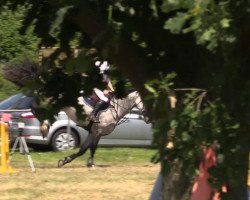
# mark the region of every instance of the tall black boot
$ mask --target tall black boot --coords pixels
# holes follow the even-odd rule
[[[109,105],[109,103],[104,101],[100,100],[95,106],[91,114],[91,119],[95,122],[99,121],[97,119],[97,115],[100,110],[102,110],[106,109]]]

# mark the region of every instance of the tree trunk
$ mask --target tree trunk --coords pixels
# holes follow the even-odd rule
[[[237,153],[237,157],[234,161],[240,168],[239,172],[237,175],[236,180],[231,180],[229,181],[228,190],[228,199],[231,200],[246,200],[248,199],[247,190],[248,169],[250,167],[248,166],[249,160],[249,132],[245,132],[247,133],[241,135],[240,141],[238,144],[240,148],[238,155]]]
[[[189,200],[190,198],[191,191],[192,187],[192,182],[188,176],[186,176],[184,172],[185,166],[184,167],[182,161],[178,161],[171,166],[170,173],[163,178],[163,179],[162,200]]]

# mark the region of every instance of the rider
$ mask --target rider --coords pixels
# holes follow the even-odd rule
[[[99,111],[105,109],[109,106],[109,102],[111,97],[112,92],[114,92],[114,89],[108,75],[109,66],[106,60],[105,62],[96,61],[95,63],[95,66],[99,67],[100,73],[101,74],[102,74],[103,81],[106,85],[106,90],[103,91],[97,88],[94,88],[92,98],[93,98],[97,101],[95,105],[91,115],[91,119],[96,122],[97,120],[96,118]]]

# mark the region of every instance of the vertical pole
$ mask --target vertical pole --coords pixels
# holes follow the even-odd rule
[[[6,171],[7,167],[6,160],[6,140],[5,127],[3,122],[0,122],[0,126],[1,140],[1,171]]]
[[[24,123],[20,122],[18,124],[19,130],[19,134],[15,141],[15,142],[11,151],[11,155],[15,152],[15,150],[19,142],[19,149],[20,153],[25,155],[26,154],[27,154],[28,160],[30,165],[33,172],[35,172],[35,168],[31,157],[29,151],[29,149],[26,142],[24,137],[22,136],[22,132],[25,125]],[[13,157],[11,156],[10,160]]]
[[[32,170],[32,172],[35,172],[36,171],[31,157],[29,151],[27,144],[23,136],[22,138],[21,136],[20,143],[22,143],[24,150],[25,154],[27,154],[28,159],[30,166]]]
[[[248,179],[247,183],[248,187],[248,197],[250,200],[250,152],[249,155],[249,159],[248,172]]]
[[[70,123],[70,119],[67,115],[68,120],[67,129],[67,150],[70,146],[69,142],[70,144],[70,142],[69,138],[70,140],[71,130]]]
[[[248,172],[247,183],[249,190],[249,199],[250,197],[250,154],[249,152],[248,165]]]
[[[13,170],[9,164],[9,140],[8,129],[7,125],[3,122],[1,120],[0,124],[0,128],[1,144],[1,164],[0,173],[12,173],[13,171]]]

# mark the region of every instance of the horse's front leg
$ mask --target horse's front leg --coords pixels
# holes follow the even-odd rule
[[[66,157],[62,160],[59,160],[58,163],[58,167],[61,167],[68,163],[72,162],[74,159],[84,154],[91,145],[93,143],[95,136],[94,138],[94,134],[90,133],[89,134],[86,140],[80,148],[78,152]]]
[[[97,135],[95,135],[93,142],[90,146],[90,157],[88,159],[87,163],[87,167],[93,167],[94,165],[94,157],[97,147],[99,141],[101,136]]]

